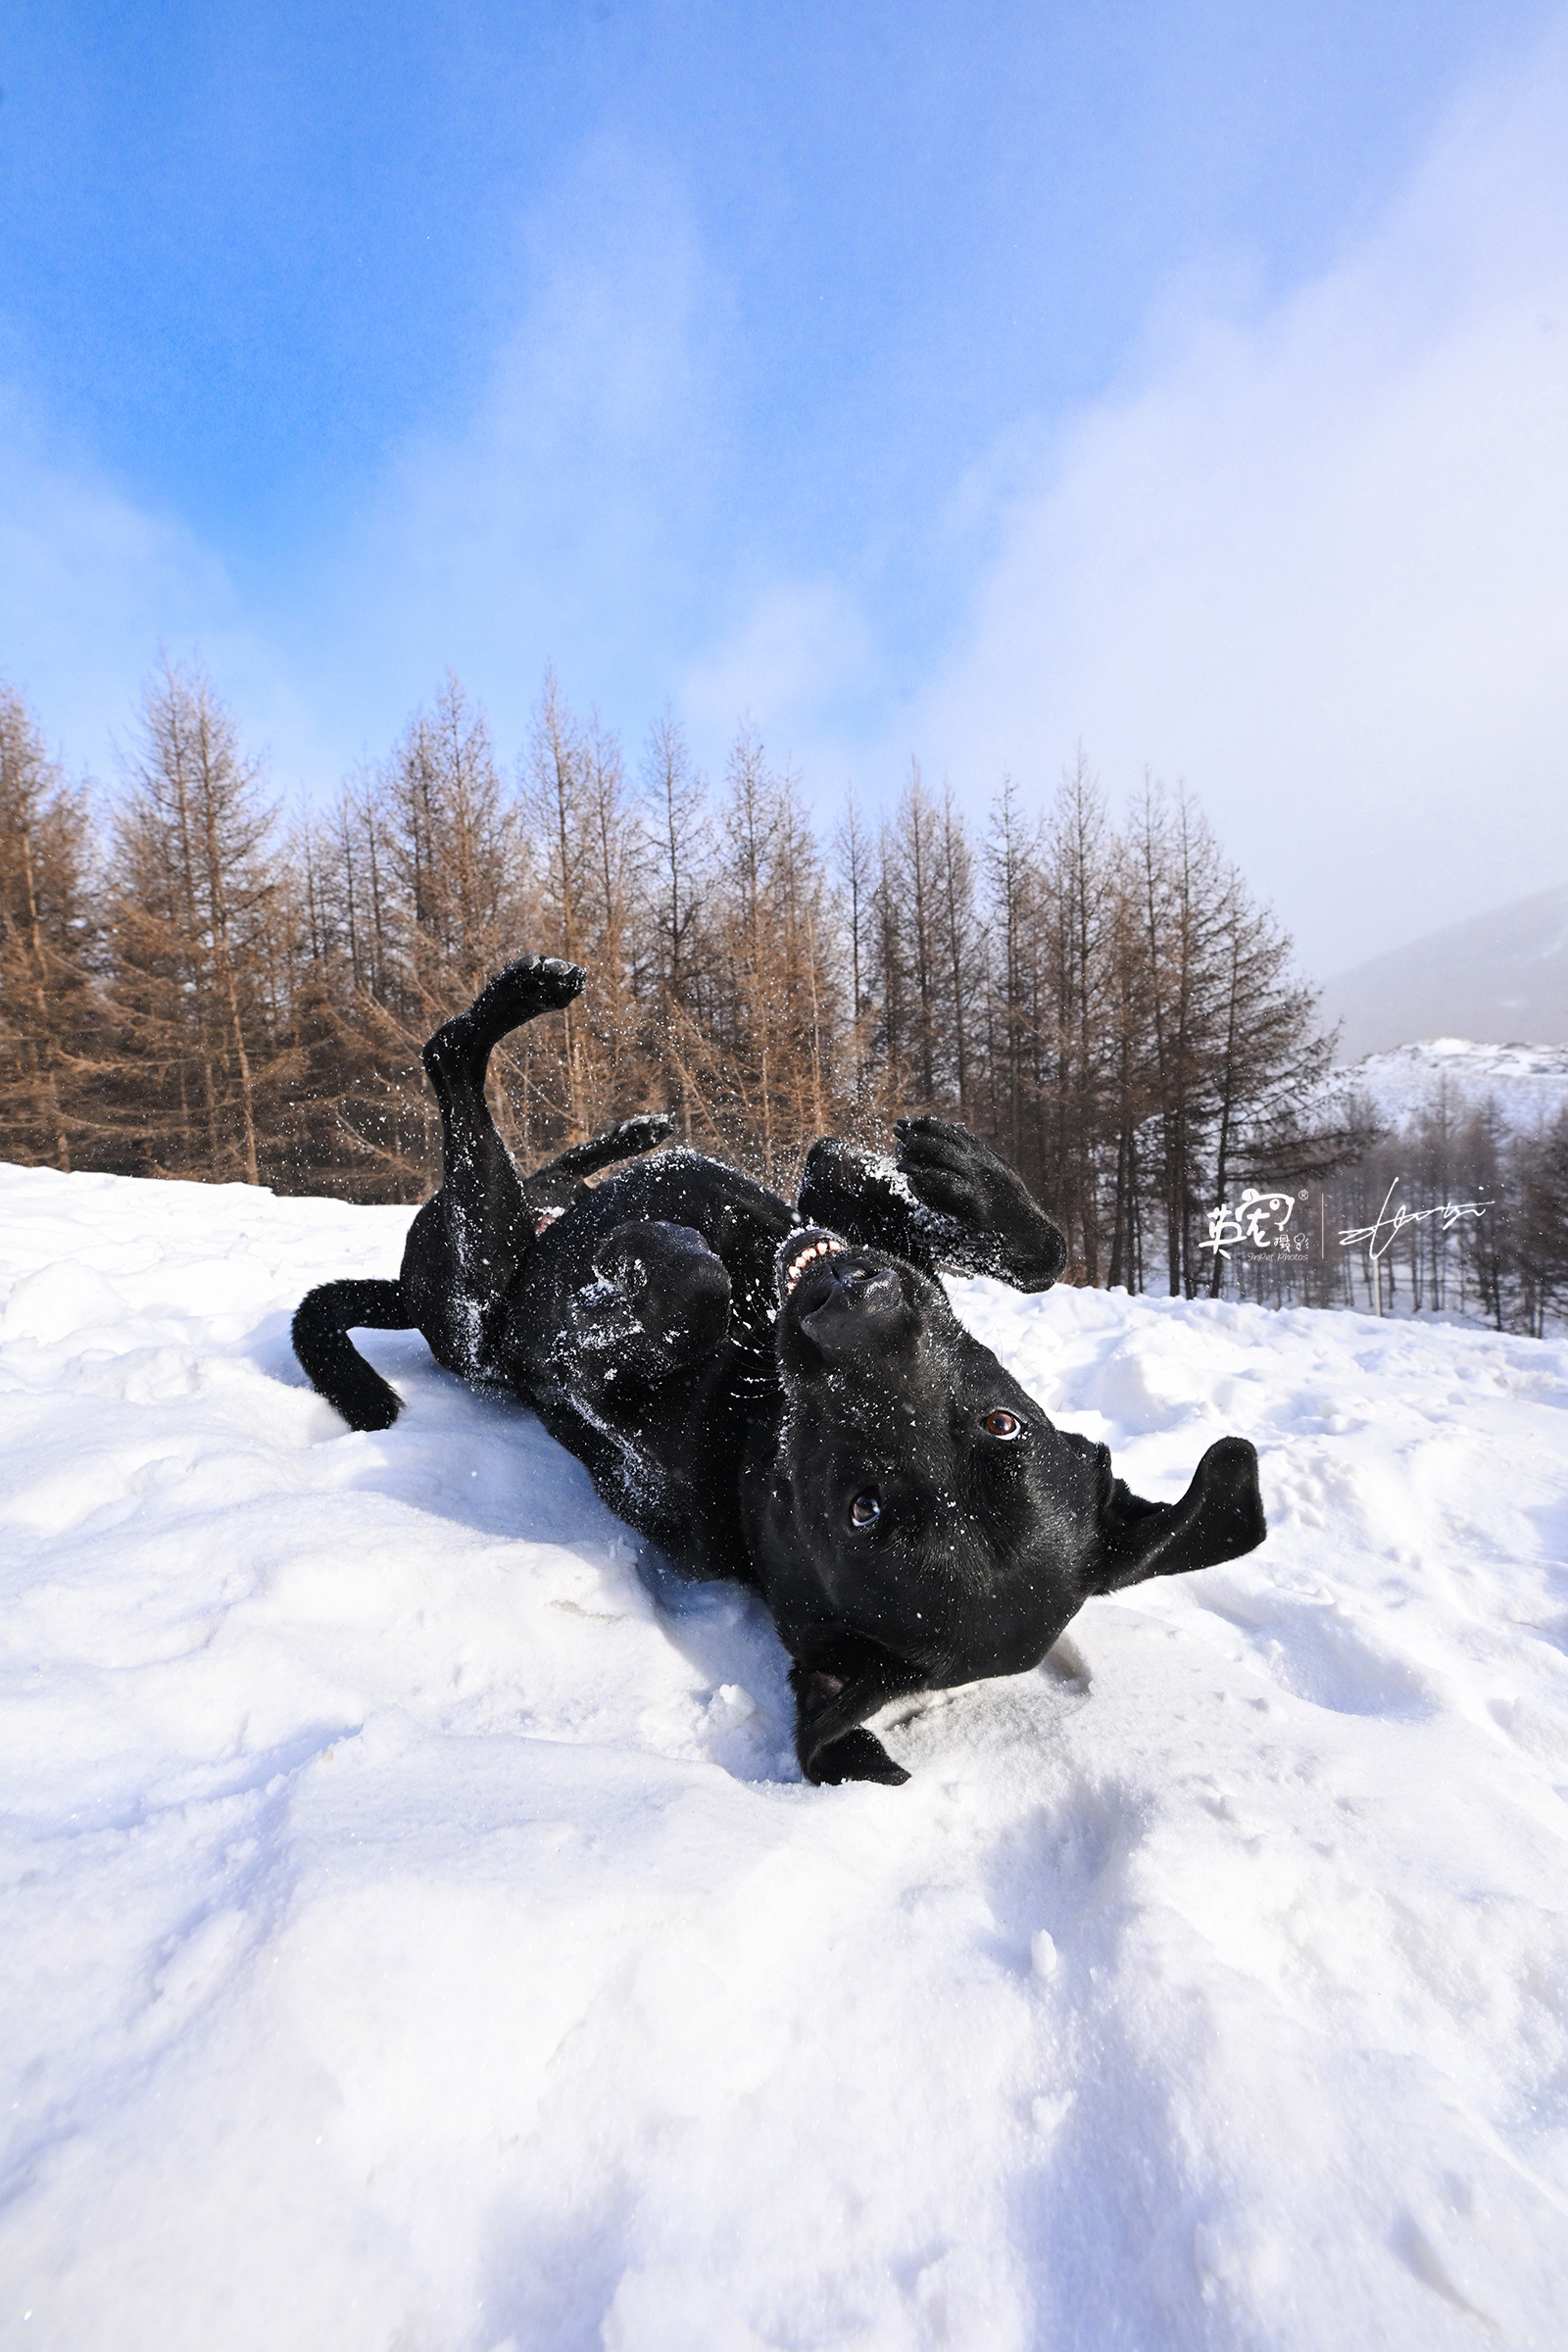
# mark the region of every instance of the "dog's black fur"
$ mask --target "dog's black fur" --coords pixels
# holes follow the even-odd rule
[[[582,1179],[664,1140],[668,1119],[635,1118],[519,1178],[488,1112],[483,1092],[490,1051],[511,1029],[576,997],[585,976],[570,963],[531,956],[506,968],[424,1050],[443,1123],[444,1183],[411,1227],[400,1281],[331,1283],[310,1293],[293,1321],[296,1353],[313,1382],[357,1430],[389,1427],[399,1399],[348,1341],[352,1327],[420,1328],[439,1362],[468,1380],[516,1392],[588,1470],[606,1502],[692,1577],[739,1579],[762,1592],[792,1659],[800,1764],[813,1783],[907,1778],[864,1724],[890,1698],[1035,1667],[1088,1596],[1240,1556],[1265,1535],[1253,1446],[1235,1437],[1211,1445],[1178,1504],[1142,1501],[1112,1475],[1107,1447],[1059,1429],[955,1317],[936,1275],[939,1264],[995,1274],[1028,1292],[1049,1288],[1064,1265],[1063,1240],[1005,1162],[962,1127],[928,1118],[900,1121],[897,1174],[834,1138],[813,1145],[796,1209],[735,1169],[683,1149],[667,1150],[591,1188]]]

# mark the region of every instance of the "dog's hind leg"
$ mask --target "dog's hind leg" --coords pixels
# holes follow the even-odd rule
[[[667,1113],[639,1114],[606,1129],[587,1141],[569,1148],[521,1179],[523,1198],[537,1224],[560,1212],[585,1189],[584,1178],[652,1150],[668,1136],[675,1122]]]
[[[512,963],[489,982],[466,1010],[439,1028],[423,1049],[423,1063],[437,1099],[442,1123],[443,1178],[440,1192],[422,1208],[410,1233],[401,1275],[406,1303],[439,1362],[466,1379],[493,1378],[492,1326],[532,1246],[535,1226],[522,1182],[489,1111],[484,1089],[491,1051],[512,1030],[545,1012],[564,1008],[580,993],[585,977],[580,968],[560,959],[532,956]]]
[[[435,1092],[442,1120],[443,1183],[411,1226],[399,1280],[323,1284],[308,1295],[295,1315],[292,1334],[296,1354],[314,1384],[358,1431],[387,1428],[400,1410],[396,1394],[352,1347],[347,1335],[352,1328],[420,1329],[439,1362],[470,1379],[490,1375],[490,1328],[533,1240],[534,1224],[517,1175],[484,1099],[489,1054],[504,1035],[534,1016],[568,1004],[584,984],[581,969],[555,958],[522,958],[492,978],[468,1009],[441,1027],[423,1049],[423,1062]]]

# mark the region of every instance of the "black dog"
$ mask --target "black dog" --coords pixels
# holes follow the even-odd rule
[[[906,1780],[864,1721],[891,1698],[1035,1667],[1088,1595],[1241,1556],[1265,1535],[1253,1446],[1233,1437],[1210,1446],[1179,1504],[1142,1501],[1112,1475],[1107,1447],[1060,1430],[956,1319],[935,1274],[939,1264],[995,1274],[1027,1292],[1049,1288],[1065,1263],[1062,1239],[1004,1161],[962,1127],[928,1118],[900,1121],[897,1174],[832,1138],[812,1146],[797,1209],[729,1166],[675,1148],[591,1188],[582,1179],[664,1139],[668,1119],[635,1118],[519,1179],[483,1100],[489,1053],[511,1029],[576,997],[585,975],[569,963],[530,956],[502,971],[423,1051],[443,1120],[444,1184],[412,1225],[399,1282],[334,1282],[311,1292],[294,1317],[294,1348],[312,1381],[357,1430],[389,1427],[400,1403],[346,1337],[351,1327],[420,1328],[439,1362],[468,1380],[514,1390],[586,1467],[609,1506],[695,1578],[734,1577],[762,1592],[793,1661],[799,1761],[811,1782]]]

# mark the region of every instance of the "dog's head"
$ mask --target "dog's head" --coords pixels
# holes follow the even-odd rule
[[[775,1353],[784,1399],[777,1446],[746,1483],[751,1550],[785,1642],[797,1657],[829,1653],[836,1634],[857,1633],[924,1667],[933,1682],[961,1680],[1033,1666],[1085,1597],[1084,1568],[1097,1539],[1104,1485],[1103,1451],[1063,1437],[996,1357],[956,1321],[941,1284],[890,1254],[815,1229],[791,1236],[778,1254]]]

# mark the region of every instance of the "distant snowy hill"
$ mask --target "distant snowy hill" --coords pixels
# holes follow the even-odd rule
[[[1400,1129],[1435,1101],[1445,1087],[1450,1103],[1474,1108],[1493,1101],[1509,1132],[1530,1134],[1552,1119],[1568,1102],[1568,1048],[1483,1044],[1461,1038],[1444,1037],[1367,1056],[1334,1075],[1337,1081],[1371,1099],[1388,1124]]]
[[[1333,978],[1323,988],[1323,1010],[1326,1021],[1345,1021],[1340,1057],[1348,1061],[1422,1040],[1454,1037],[1500,1044],[1526,1040],[1568,1046],[1568,889],[1566,885],[1445,929]]]
[[[1055,1416],[1109,1445],[1137,1490],[1170,1497],[1222,1431],[1257,1441],[1272,1533],[1247,1560],[1090,1603],[1041,1671],[889,1710],[882,1734],[915,1776],[906,1788],[803,1787],[792,1757],[786,1662],[764,1614],[740,1591],[661,1586],[532,1415],[461,1390],[411,1334],[366,1339],[409,1406],[389,1433],[353,1436],[304,1385],[287,1346],[290,1309],[316,1280],[393,1272],[410,1212],[0,1166],[0,1862],[1,2334],[31,2352],[1437,2352],[1561,2343],[1568,2301],[1568,1346],[1435,1325],[1064,1290],[1028,1299],[982,1281],[953,1286],[957,1307]]]

